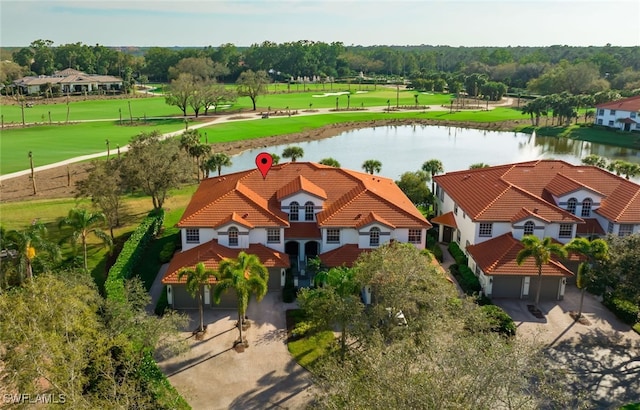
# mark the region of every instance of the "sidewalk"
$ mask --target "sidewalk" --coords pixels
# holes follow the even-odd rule
[[[449,252],[447,246],[442,243],[438,243],[438,244],[442,251],[443,257],[443,261],[439,264],[445,273],[447,277],[447,279],[455,285],[458,291],[461,296],[465,294],[454,276],[449,271],[450,266],[456,263],[454,259]]]
[[[158,301],[164,288],[164,286],[161,282],[167,269],[169,265],[168,263],[162,265],[149,291],[151,297],[151,301],[147,307],[147,313],[152,315],[153,314]]]

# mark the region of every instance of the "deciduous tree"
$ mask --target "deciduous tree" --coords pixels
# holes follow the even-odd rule
[[[123,160],[121,171],[124,182],[131,188],[142,192],[151,197],[154,209],[161,209],[170,189],[177,188],[180,184],[189,180],[190,166],[188,156],[180,150],[179,142],[174,139],[163,140],[161,135],[157,130],[149,133],[144,132],[137,135],[130,141],[130,148]]]
[[[242,96],[246,96],[250,98],[252,102],[254,112],[256,109],[256,102],[259,96],[265,94],[267,89],[266,87],[270,80],[266,71],[262,70],[255,72],[250,70],[241,73],[237,81],[238,89],[238,95]]]

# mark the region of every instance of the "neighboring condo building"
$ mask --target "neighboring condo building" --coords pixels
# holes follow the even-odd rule
[[[531,258],[521,265],[517,265],[515,259],[522,246],[519,240],[525,235],[534,235],[541,239],[548,236],[563,244],[578,236],[599,237],[608,234],[623,236],[640,232],[640,186],[597,167],[572,165],[563,161],[541,160],[483,168],[452,172],[436,176],[437,216],[430,221],[439,225],[439,240],[446,242],[456,241],[469,257],[469,266],[479,278],[484,293],[491,297],[518,298],[533,298],[537,284],[537,268]],[[560,260],[554,260],[543,267],[541,298],[555,300],[563,299],[566,281],[574,275]]]
[[[269,271],[269,290],[279,290],[284,285],[286,268],[292,268],[298,280],[310,282],[305,272],[308,259],[317,256],[325,266],[351,266],[361,253],[374,249],[390,241],[408,242],[420,249],[425,249],[427,230],[432,226],[391,179],[350,170],[303,162],[291,162],[273,166],[265,178],[255,169],[203,180],[195,193],[177,226],[181,229],[182,249],[172,259],[162,281],[168,287],[169,303],[178,308],[196,307],[195,300],[185,291],[185,280],[178,280],[179,271],[203,262],[207,268],[216,269],[223,258],[235,258],[240,251],[258,255]],[[210,290],[205,290],[205,305],[211,305]],[[221,306],[232,304],[232,300],[222,301]]]
[[[617,129],[624,131],[640,131],[640,95],[601,104],[596,106],[595,124]]]

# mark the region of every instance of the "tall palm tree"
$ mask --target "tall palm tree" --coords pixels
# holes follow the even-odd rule
[[[186,288],[193,298],[197,298],[199,310],[200,323],[198,330],[200,332],[204,332],[203,302],[204,286],[208,285],[210,279],[216,277],[216,272],[210,269],[206,269],[204,263],[198,263],[195,267],[195,269],[184,269],[179,272],[178,277],[179,280],[186,276]]]
[[[423,163],[423,164],[421,169],[426,172],[430,174],[431,179],[432,183],[432,188],[431,190],[433,194],[435,188],[434,181],[434,177],[438,174],[444,172],[443,164],[440,160],[436,159],[432,159]]]
[[[327,158],[325,158],[320,160],[318,163],[324,165],[339,168],[341,165],[337,160],[331,157]]]
[[[585,238],[574,238],[563,247],[567,252],[578,253],[587,259],[579,264],[576,286],[581,290],[581,296],[578,314],[576,320],[580,319],[582,315],[584,293],[585,293],[587,282],[592,269],[596,262],[609,259],[609,247],[607,242],[602,239],[594,239],[590,241]]]
[[[56,259],[59,255],[59,250],[57,246],[45,240],[47,232],[45,225],[35,220],[27,229],[21,230],[12,230],[7,233],[3,240],[7,249],[16,251],[18,256],[18,269],[21,279],[25,273],[28,279],[33,279],[33,261],[39,252],[44,251],[48,253]]]
[[[69,211],[68,216],[59,222],[59,228],[67,226],[72,229],[71,233],[64,239],[69,239],[74,249],[78,240],[81,240],[83,251],[83,266],[85,271],[88,271],[87,262],[87,237],[92,233],[110,248],[113,244],[110,236],[99,228],[97,227],[106,222],[106,216],[101,212],[94,213],[82,208],[74,208]]]
[[[274,153],[270,153],[270,154],[272,158],[272,163],[273,165],[277,165],[278,164],[280,160],[280,156],[278,154]]]
[[[213,154],[204,162],[203,167],[206,174],[216,169],[219,177],[221,174],[221,170],[223,166],[227,167],[232,165],[231,158],[227,154],[219,152]]]
[[[283,150],[282,157],[286,158],[290,158],[292,162],[296,162],[297,159],[302,157],[304,154],[304,152],[302,148],[297,146],[292,146],[288,147]]]
[[[550,262],[553,255],[561,257],[566,257],[567,253],[561,244],[553,242],[551,238],[547,237],[542,240],[533,235],[525,235],[521,240],[524,249],[520,250],[516,257],[517,264],[520,265],[528,258],[533,258],[538,271],[538,280],[535,301],[535,307],[538,309],[542,278],[542,267]]]
[[[382,165],[380,161],[374,159],[370,159],[363,162],[362,167],[367,173],[372,174],[380,172]]]
[[[236,259],[226,259],[222,261],[216,274],[217,283],[213,290],[213,299],[215,303],[219,303],[222,294],[231,288],[235,291],[237,298],[239,339],[239,343],[243,342],[243,328],[246,312],[251,294],[255,294],[258,302],[266,295],[268,288],[268,271],[256,255],[248,254],[241,251]]]

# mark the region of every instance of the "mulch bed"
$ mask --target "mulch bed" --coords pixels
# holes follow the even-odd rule
[[[539,309],[534,306],[536,305],[527,305],[527,309],[537,318],[540,319],[544,319],[545,317],[543,313]]]

